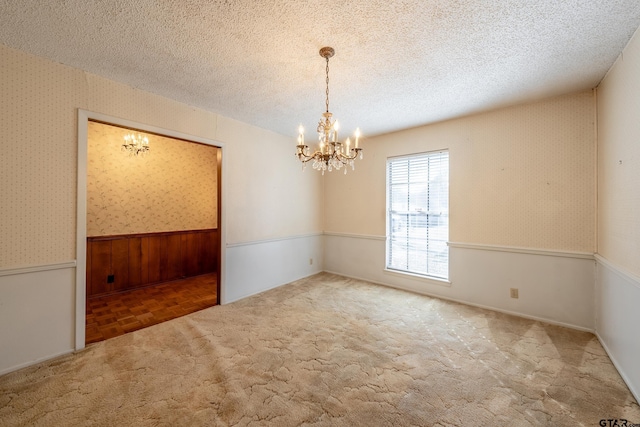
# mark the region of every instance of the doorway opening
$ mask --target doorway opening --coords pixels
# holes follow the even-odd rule
[[[78,261],[76,307],[76,350],[88,344],[136,330],[215,305],[221,302],[221,190],[222,148],[210,141],[119,120],[113,122],[97,114],[80,111],[79,122],[85,114],[86,144],[83,148],[79,131],[78,238]],[[123,148],[125,135],[136,134],[148,140],[149,151],[140,156],[130,153]]]

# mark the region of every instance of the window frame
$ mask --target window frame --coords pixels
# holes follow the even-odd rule
[[[450,154],[448,149],[439,149],[437,150],[387,157],[385,165],[385,194],[386,200],[385,223],[386,228],[385,251],[385,273],[396,275],[412,279],[426,280],[441,284],[450,284],[450,257],[448,244],[450,229],[449,217],[450,209]],[[430,224],[430,217],[436,217],[426,209],[426,214],[422,215],[423,210],[418,210],[420,216],[426,218],[426,244],[431,245],[433,241],[445,246],[445,250],[439,249],[446,254],[446,265],[444,274],[430,274],[428,266],[426,272],[400,268],[391,261],[393,242],[399,243],[397,239],[393,239],[393,218],[397,212],[392,210],[392,187],[391,176],[392,170],[391,163],[406,160],[422,160],[426,162],[426,170],[428,174],[432,159],[437,156],[446,156],[446,211],[444,215],[446,219],[446,230],[444,240],[429,237],[430,230],[435,229]],[[431,194],[429,186],[432,181],[427,177],[427,209],[429,205],[429,198]],[[409,235],[409,230],[407,226],[407,235],[405,243],[407,250],[411,239],[418,239]],[[407,210],[405,215],[410,215],[410,201],[409,190],[407,190]],[[406,185],[411,186],[410,171],[407,171]],[[435,252],[425,248],[425,255]],[[415,196],[414,201],[419,197]],[[437,216],[442,217],[443,213]]]

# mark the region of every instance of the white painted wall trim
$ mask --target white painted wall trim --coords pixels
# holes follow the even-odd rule
[[[507,251],[485,250],[479,248],[450,247],[449,284],[436,283],[429,280],[409,277],[403,274],[391,274],[385,271],[385,241],[380,239],[369,239],[340,235],[325,235],[324,270],[330,272],[442,298],[446,298],[468,304],[587,331],[593,331],[595,327],[594,304],[594,290],[596,263],[592,257],[551,256],[547,253],[526,253]],[[510,298],[510,288],[519,288],[520,299]]]
[[[640,277],[616,265],[600,255],[596,254],[597,269],[596,284],[596,335],[611,360],[637,401],[640,402],[640,366],[637,362],[637,355],[640,350],[640,343],[636,338],[638,334],[637,327],[640,322],[640,313],[637,309],[637,303],[640,299]]]
[[[221,221],[218,225],[221,235],[220,296],[221,303],[225,302],[227,293],[226,286],[226,247],[224,243],[226,238],[226,228],[225,199],[227,182],[226,175],[226,158],[224,144],[218,141],[187,134],[180,132],[140,123],[125,119],[86,110],[78,109],[78,136],[77,201],[77,231],[76,254],[77,265],[76,272],[75,331],[75,349],[79,350],[85,347],[86,262],[86,252],[87,180],[88,148],[88,121],[92,120],[152,133],[183,140],[219,147],[222,152],[222,190],[220,195],[222,204]]]
[[[607,345],[604,339],[600,335],[597,329],[594,333],[618,372],[625,383],[635,398],[636,402],[640,402],[640,391],[635,389],[633,383],[622,368],[622,366]]]
[[[13,269],[14,274],[0,276],[0,371],[0,375],[53,358],[73,352],[75,344],[75,320],[73,316],[75,308],[75,261],[44,266],[34,266],[30,268]]]
[[[282,241],[298,239],[304,239],[304,238],[321,236],[324,233],[320,232],[316,232],[318,233],[313,233],[280,237],[276,238],[266,239],[251,241],[228,243],[226,245],[227,248],[231,248],[261,244],[265,244]]]
[[[227,248],[227,295],[223,304],[230,303],[267,290],[272,289],[305,277],[321,272],[323,268],[324,239],[320,233],[304,237],[296,236],[268,241],[260,241],[254,244],[242,244]]]
[[[609,268],[610,270],[618,275],[622,278],[627,280],[636,287],[640,289],[640,277],[613,263],[599,254],[595,254],[594,256],[597,261],[602,264]]]
[[[386,236],[376,235],[354,234],[350,233],[332,232],[326,232],[326,231],[322,233],[327,236],[346,237],[362,239],[373,240],[386,241]]]
[[[78,350],[85,348],[86,324],[86,294],[87,228],[86,224],[87,212],[87,180],[88,158],[88,122],[90,117],[96,117],[101,116],[78,108],[78,141],[77,170],[77,187],[76,244],[76,258],[77,262],[75,288],[75,329],[74,331],[75,349]]]
[[[594,259],[594,254],[590,253],[582,252],[560,251],[541,249],[517,247],[467,243],[455,242],[448,242],[448,247],[483,250],[497,251],[502,252],[519,253],[537,255],[561,257],[584,259]]]
[[[552,320],[544,318],[525,314],[513,311],[506,310],[490,306],[474,303],[466,300],[443,296],[423,291],[418,291],[413,288],[403,287],[402,285],[390,284],[369,279],[346,275],[342,273],[325,270],[325,272],[349,278],[363,281],[380,285],[387,287],[398,289],[427,296],[434,298],[455,302],[492,311],[498,312],[506,314],[550,324],[561,326],[576,330],[594,333],[593,329],[567,323]]]
[[[594,254],[586,252],[560,251],[542,249],[507,246],[481,244],[457,242],[447,242],[448,247],[453,247],[469,249],[488,250],[504,252],[551,256],[562,257],[585,259],[594,259]],[[326,232],[322,233],[327,236],[346,237],[362,239],[386,241],[386,236],[378,235],[368,235],[337,232]]]
[[[24,274],[36,272],[57,270],[59,269],[76,268],[76,260],[70,261],[57,263],[38,265],[21,267],[9,268],[0,268],[0,277],[4,276],[8,276],[20,274]]]

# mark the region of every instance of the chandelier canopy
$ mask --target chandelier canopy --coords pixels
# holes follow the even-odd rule
[[[149,141],[147,137],[140,134],[130,133],[124,136],[124,142],[122,145],[122,151],[128,151],[130,156],[136,155],[136,156],[140,155],[144,156],[146,154],[150,151],[149,145]]]
[[[326,170],[330,172],[334,169],[338,170],[345,166],[344,173],[347,173],[347,165],[354,169],[354,161],[358,156],[363,159],[363,149],[359,147],[360,131],[357,127],[354,136],[354,146],[351,148],[351,139],[347,138],[344,143],[340,142],[338,138],[339,123],[332,119],[332,114],[329,110],[329,58],[335,55],[335,50],[330,47],[323,47],[319,52],[320,56],[326,59],[326,110],[322,115],[317,127],[318,136],[319,142],[317,150],[311,153],[308,146],[304,143],[304,128],[301,124],[298,129],[298,135],[296,147],[296,156],[303,164],[303,169],[309,161],[313,161],[313,169],[322,171],[323,176]]]

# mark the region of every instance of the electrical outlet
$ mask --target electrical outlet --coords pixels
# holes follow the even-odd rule
[[[309,258],[309,265],[313,265],[313,258]]]
[[[518,288],[510,288],[510,297],[518,300],[519,296]]]
[[[107,283],[114,283],[115,280],[114,275],[108,275],[107,278]]]

